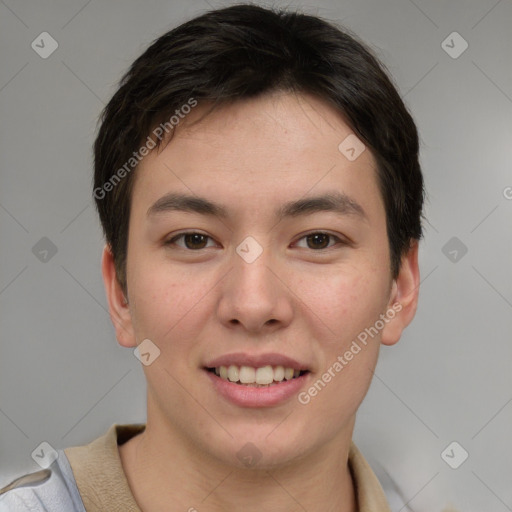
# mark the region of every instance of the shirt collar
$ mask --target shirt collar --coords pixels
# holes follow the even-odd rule
[[[131,424],[121,425],[113,424],[105,434],[87,445],[68,448],[64,450],[73,471],[84,505],[88,512],[102,512],[106,510],[114,512],[141,512],[136,503],[123,470],[119,453],[118,446],[146,429],[144,424]],[[353,479],[359,512],[391,512],[382,488],[372,469],[354,443],[350,446],[348,463]]]

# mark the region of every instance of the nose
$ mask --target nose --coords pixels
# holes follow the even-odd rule
[[[238,326],[248,332],[255,333],[269,334],[288,325],[291,321],[293,313],[292,293],[289,288],[288,277],[284,275],[283,264],[278,262],[272,253],[270,248],[264,248],[259,256],[253,261],[244,258],[242,253],[233,252],[231,270],[222,281],[221,290],[221,296],[218,306],[218,314],[221,320],[227,327],[232,328]]]

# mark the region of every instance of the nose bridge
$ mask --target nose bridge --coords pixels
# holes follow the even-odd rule
[[[232,257],[232,270],[224,288],[219,311],[224,322],[243,324],[247,330],[258,330],[266,324],[273,324],[277,321],[288,322],[291,308],[286,306],[287,301],[283,289],[275,275],[278,271],[276,267],[276,259],[268,246],[264,247],[253,237],[246,237],[236,248]]]
[[[273,265],[274,258],[268,245],[264,248],[254,237],[248,235],[236,248],[233,261],[235,278],[233,283],[235,288],[239,292],[238,295],[245,300],[250,297],[257,298],[260,302],[269,300],[272,295],[274,275],[270,270]]]

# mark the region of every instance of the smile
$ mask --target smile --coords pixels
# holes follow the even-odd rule
[[[231,366],[219,366],[212,368],[208,368],[208,371],[213,372],[222,379],[230,382],[242,385],[256,387],[267,387],[276,385],[284,381],[289,381],[299,377],[308,371],[299,370],[289,367],[285,367],[281,365],[274,366],[268,365],[258,368],[247,366],[229,365]]]

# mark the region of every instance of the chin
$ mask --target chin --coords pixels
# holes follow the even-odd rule
[[[220,443],[210,447],[212,454],[226,464],[235,466],[239,468],[269,470],[295,463],[313,450],[314,440],[309,444],[306,434],[297,432],[293,438],[289,430],[283,429],[279,433],[275,423],[270,429],[266,424],[264,428],[258,429],[254,427],[250,428],[250,433],[246,430],[238,433],[231,431],[233,438],[229,438],[219,452]]]

